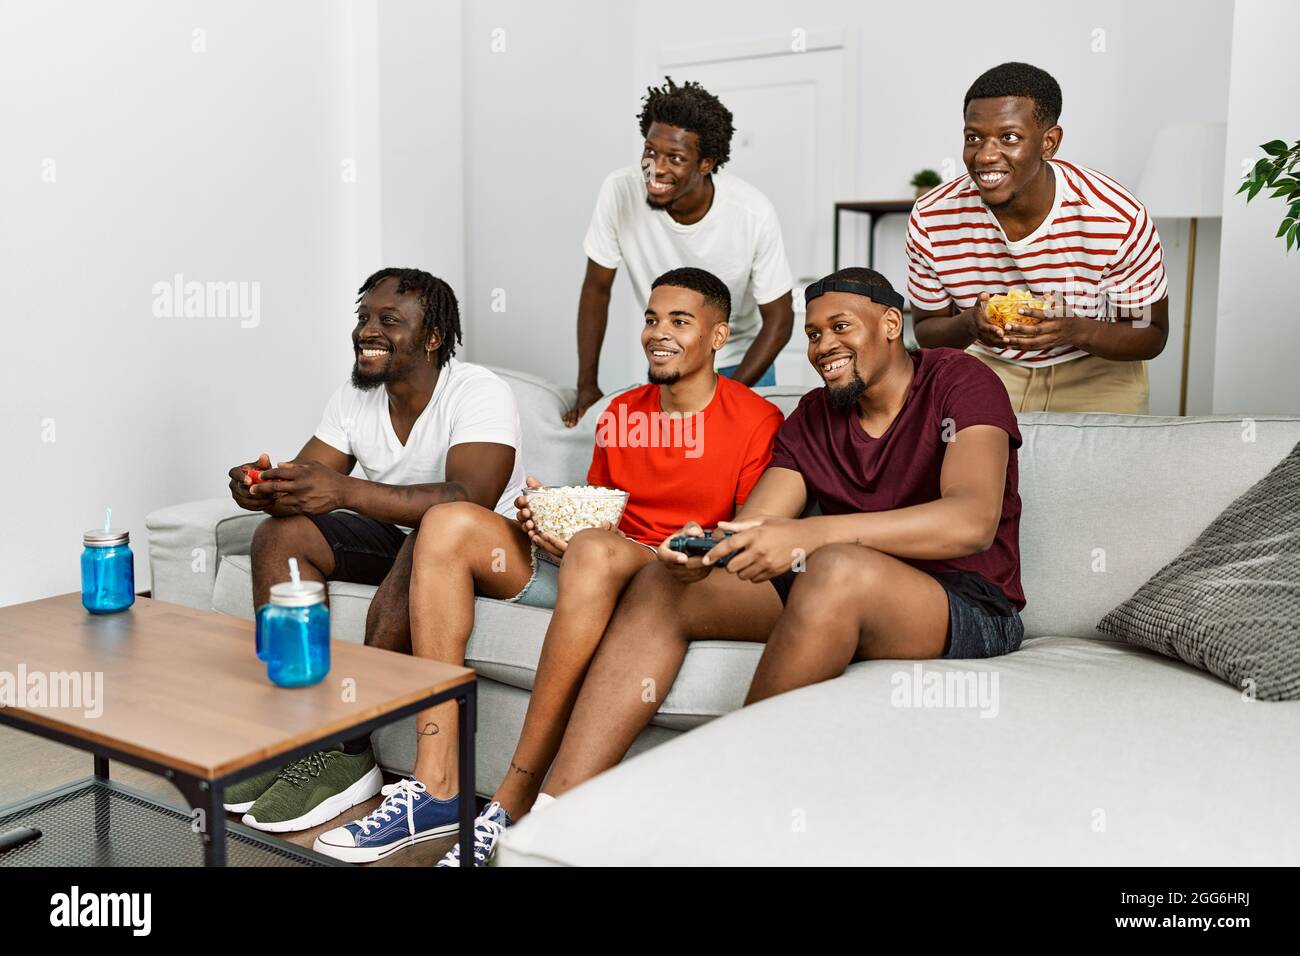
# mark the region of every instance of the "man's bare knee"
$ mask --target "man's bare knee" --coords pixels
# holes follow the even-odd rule
[[[564,557],[564,561],[577,560],[586,560],[607,561],[612,560],[625,539],[615,532],[601,528],[588,528],[579,531],[570,538]]]
[[[255,558],[258,554],[273,550],[279,550],[284,543],[292,539],[296,534],[295,527],[306,519],[302,516],[291,517],[269,517],[259,523],[254,532],[250,548],[250,555]]]
[[[807,558],[806,570],[795,575],[795,585],[805,593],[815,590],[823,597],[843,595],[850,597],[872,589],[880,582],[886,556],[873,549],[853,544],[834,544],[818,549]],[[791,597],[793,602],[795,593],[792,588]]]
[[[249,553],[255,555],[259,552],[306,550],[315,544],[324,542],[324,537],[311,519],[303,514],[281,517],[269,517],[258,525],[254,533]]]
[[[467,501],[450,501],[431,506],[423,515],[415,534],[422,537],[430,543],[444,542],[449,539],[453,539],[480,526],[485,516],[495,513],[475,503]]]
[[[411,535],[415,538],[414,559],[423,562],[434,560],[441,562],[454,562],[468,558],[469,548],[495,513],[471,502],[458,501],[439,504],[430,508],[421,519],[419,526]]]
[[[583,529],[571,538],[560,565],[559,576],[561,589],[588,586],[603,587],[608,576],[621,572],[626,576],[635,566],[629,566],[623,549],[628,547],[626,539],[614,532],[604,529]]]
[[[260,523],[254,533],[250,548],[250,558],[255,569],[270,561],[280,562],[291,556],[298,556],[314,565],[324,575],[331,573],[334,566],[333,555],[322,533],[311,519],[302,515],[284,517],[272,517]]]

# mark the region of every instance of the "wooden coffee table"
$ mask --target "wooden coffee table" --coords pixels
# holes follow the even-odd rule
[[[474,748],[476,682],[473,670],[341,641],[331,643],[331,670],[323,682],[311,688],[286,690],[269,683],[265,664],[255,656],[253,622],[140,597],[128,611],[102,616],[87,614],[75,593],[0,609],[0,681],[26,686],[29,700],[0,698],[0,722],[94,754],[94,776],[0,810],[0,830],[33,825],[45,834],[29,848],[55,836],[41,825],[42,813],[67,821],[72,806],[94,811],[94,821],[81,820],[79,834],[63,834],[63,854],[71,837],[94,835],[91,859],[58,858],[63,863],[116,864],[105,831],[111,819],[120,832],[126,821],[161,814],[135,838],[155,841],[160,862],[175,859],[158,835],[201,834],[204,865],[225,865],[228,841],[236,862],[336,865],[336,861],[226,819],[222,800],[227,785],[454,698],[459,706],[460,844],[471,847],[475,807]],[[193,809],[190,814],[109,781],[110,760],[118,760],[162,776],[176,785]],[[97,675],[102,675],[102,698],[97,704],[83,693],[78,706],[54,708],[30,697],[34,679],[74,687],[73,673],[93,691]],[[122,861],[155,862],[138,847],[117,855]],[[461,853],[461,865],[471,865],[473,853]],[[115,831],[119,844],[133,837]],[[26,847],[11,851],[16,861]]]

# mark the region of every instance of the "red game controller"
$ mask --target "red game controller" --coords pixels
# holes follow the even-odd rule
[[[244,466],[243,471],[250,479],[250,486],[262,483],[264,480],[261,476],[261,472],[260,470]]]

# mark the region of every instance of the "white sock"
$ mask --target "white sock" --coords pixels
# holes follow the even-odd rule
[[[556,802],[556,798],[543,792],[539,793],[531,809],[533,813],[545,808],[547,806]]]

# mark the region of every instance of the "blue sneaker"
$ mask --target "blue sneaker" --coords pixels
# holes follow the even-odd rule
[[[474,866],[486,866],[494,853],[496,844],[504,829],[513,825],[514,821],[499,803],[492,801],[476,819],[474,826]],[[460,866],[460,847],[458,843],[435,865],[441,867],[453,867]]]
[[[406,847],[454,832],[459,828],[459,797],[448,800],[439,800],[430,796],[423,784],[412,778],[405,778],[396,783],[383,786],[381,792],[385,798],[379,807],[366,817],[327,832],[318,837],[313,846],[315,851],[348,863],[366,863],[376,861]]]

